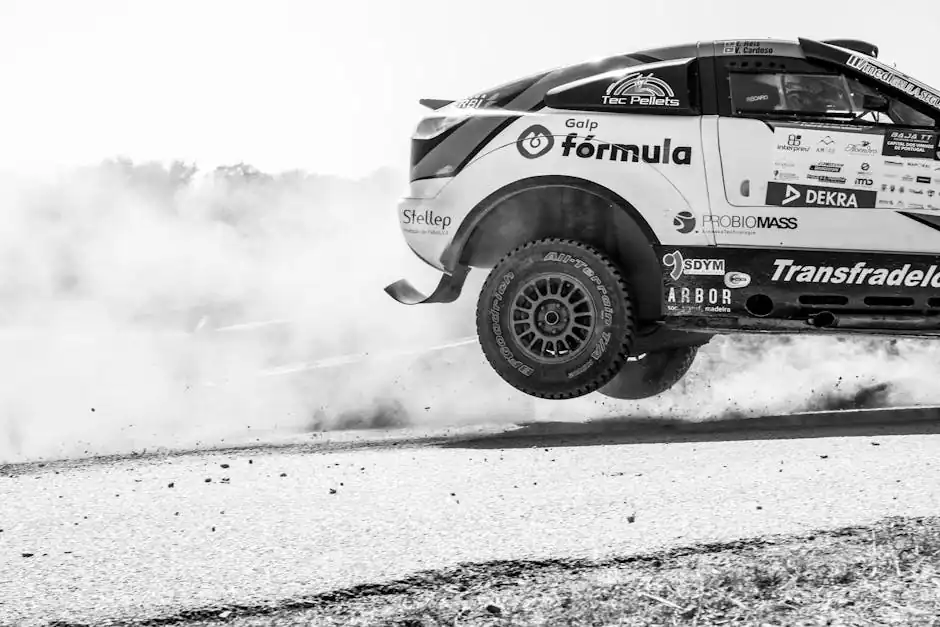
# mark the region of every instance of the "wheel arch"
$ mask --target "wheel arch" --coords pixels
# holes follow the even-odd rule
[[[447,268],[463,265],[479,268],[491,268],[504,255],[523,243],[546,237],[573,238],[598,248],[611,256],[620,268],[635,295],[636,315],[641,322],[660,319],[663,314],[663,289],[661,265],[654,247],[660,243],[655,233],[637,209],[620,195],[606,187],[579,177],[552,175],[525,178],[503,187],[486,197],[471,210],[458,228],[451,243],[440,258]]]

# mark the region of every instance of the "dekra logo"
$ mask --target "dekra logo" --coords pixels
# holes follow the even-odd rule
[[[646,163],[687,165],[691,164],[692,146],[679,146],[672,148],[672,138],[666,138],[661,145],[653,146],[649,145],[593,143],[594,135],[589,135],[580,143],[576,142],[578,135],[570,132],[562,143],[562,156],[567,157],[574,155],[583,159],[606,159],[613,161],[631,162],[636,163],[641,160]]]

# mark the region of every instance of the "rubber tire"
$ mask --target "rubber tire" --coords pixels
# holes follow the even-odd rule
[[[479,343],[490,365],[503,380],[515,388],[531,396],[548,399],[568,399],[583,396],[595,391],[612,379],[626,362],[633,342],[635,323],[629,288],[620,271],[609,257],[595,248],[570,239],[546,238],[522,245],[504,256],[489,273],[478,298],[476,320]],[[581,281],[594,304],[597,323],[586,339],[586,348],[570,361],[559,364],[541,363],[525,353],[512,333],[505,332],[510,326],[511,305],[518,292],[531,277],[544,272],[568,275]],[[549,253],[560,255],[561,259],[546,259]],[[584,263],[579,269],[574,266],[577,260]],[[605,307],[610,315],[604,318]]]
[[[637,400],[656,396],[672,388],[687,374],[693,363],[700,347],[696,346],[671,348],[647,353],[644,358],[636,361],[628,361],[611,381],[598,390],[601,395],[624,400]]]

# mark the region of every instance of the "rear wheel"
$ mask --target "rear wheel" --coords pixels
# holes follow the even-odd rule
[[[490,364],[504,381],[531,396],[554,399],[574,398],[593,392],[613,378],[627,359],[633,340],[634,322],[628,286],[613,261],[599,250],[576,241],[549,238],[524,244],[501,259],[490,273],[480,293],[476,317],[480,345]]]
[[[615,377],[598,391],[605,396],[619,399],[634,400],[648,398],[662,393],[672,388],[684,377],[693,364],[700,346],[686,346],[653,351],[628,360]]]

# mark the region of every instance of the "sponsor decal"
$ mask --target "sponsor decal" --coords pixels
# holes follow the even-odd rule
[[[874,185],[873,179],[866,177],[857,177],[853,183],[858,186],[870,187]]]
[[[401,220],[402,227],[405,232],[418,234],[425,234],[446,235],[452,222],[452,218],[448,216],[442,216],[429,209],[404,209],[401,213]]]
[[[940,95],[925,85],[897,70],[872,59],[867,59],[854,54],[849,57],[845,64],[881,82],[896,88],[921,101],[936,108],[940,108]]]
[[[892,156],[915,159],[933,159],[937,148],[937,134],[929,132],[889,130],[885,137],[883,152],[884,156]]]
[[[916,182],[922,184],[931,184],[932,180],[932,178],[927,176],[917,176],[916,178]]]
[[[684,234],[690,233],[695,229],[696,223],[696,219],[692,212],[684,209],[676,214],[673,219],[673,225],[679,233]]]
[[[667,82],[655,76],[650,72],[649,74],[633,73],[622,78],[609,85],[602,99],[603,104],[610,105],[656,106],[667,107],[680,107],[680,102],[676,97],[674,90]]]
[[[891,160],[888,159],[884,160],[884,165],[894,167],[903,167],[904,163],[901,161]]]
[[[705,215],[702,222],[716,233],[729,233],[739,230],[749,231],[753,233],[759,230],[798,230],[798,218],[794,217],[760,216],[754,215]]]
[[[500,97],[500,92],[496,92],[492,94],[482,93],[461,100],[452,105],[457,108],[466,108],[470,109],[485,108],[490,106]]]
[[[757,41],[748,41],[731,41],[719,42],[719,46],[725,55],[771,55],[775,54],[775,50],[773,46],[763,42]]]
[[[775,206],[798,207],[866,208],[872,208],[876,206],[877,195],[876,191],[866,190],[840,189],[785,183],[769,182],[766,197],[766,204]]]
[[[569,118],[565,123],[566,128],[572,128],[583,129],[589,132],[591,132],[598,128],[599,123],[589,119],[583,119]]]
[[[797,265],[793,259],[776,259],[773,263],[775,268],[770,281],[787,283],[791,282],[802,283],[860,285],[877,286],[898,286],[940,289],[940,275],[937,264],[932,264],[925,269],[912,269],[912,264],[907,263],[900,267],[869,267],[865,261],[857,262],[853,266],[813,265]]]
[[[703,310],[707,312],[726,313],[731,311],[730,306],[732,302],[730,288],[676,287],[670,287],[667,292],[666,303],[669,310],[675,312],[681,310]]]
[[[724,281],[726,287],[733,289],[743,288],[748,286],[751,282],[751,276],[746,273],[736,271],[732,271],[725,274]]]
[[[516,143],[519,153],[524,157],[528,159],[534,159],[542,156],[548,153],[554,147],[554,138],[549,130],[545,127],[539,124],[535,124],[525,129],[518,138]]]
[[[834,173],[840,173],[844,166],[844,164],[832,162],[818,162],[810,166],[810,171],[816,171]]]
[[[869,172],[871,165],[867,162],[863,162],[860,167],[861,171],[865,172]]]
[[[802,152],[809,152],[810,148],[803,145],[802,135],[796,134],[789,134],[787,138],[787,144],[777,144],[777,150],[787,152],[801,153]]]
[[[873,146],[871,140],[859,140],[859,141],[846,145],[844,151],[847,153],[859,155],[878,155],[879,153],[878,149]]]
[[[806,178],[822,182],[836,184],[845,184],[847,180],[843,177],[833,177],[821,175],[808,174]]]
[[[774,169],[774,180],[792,181],[799,180],[799,176],[797,174],[790,172],[783,172],[778,169]]]
[[[685,259],[679,250],[663,255],[663,263],[670,271],[670,275],[673,280],[679,280],[683,275],[696,276],[723,276],[725,273],[725,259],[694,259],[696,258]]]
[[[582,143],[576,143],[577,134],[572,133],[567,135],[562,144],[562,156],[567,157],[574,155],[583,159],[594,159],[626,162],[631,161],[635,163],[642,161],[646,163],[687,165],[691,164],[692,146],[679,146],[672,148],[672,138],[666,138],[661,146],[625,144],[593,143],[594,135],[588,135]]]

